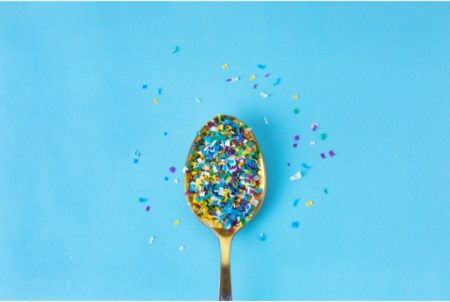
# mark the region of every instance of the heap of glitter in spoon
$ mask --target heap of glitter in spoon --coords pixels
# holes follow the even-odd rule
[[[186,165],[186,170],[191,176],[187,194],[192,194],[192,201],[190,205],[197,216],[213,227],[219,227],[231,232],[236,228],[249,222],[254,214],[262,193],[261,180],[259,175],[260,167],[258,161],[260,157],[259,150],[250,128],[238,120],[224,116],[218,116],[206,124],[200,131],[199,139],[194,143],[191,149],[191,160]]]

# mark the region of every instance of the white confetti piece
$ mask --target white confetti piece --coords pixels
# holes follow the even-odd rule
[[[312,146],[316,144],[316,141],[311,141],[308,143]]]
[[[181,253],[182,252],[185,250],[185,246],[184,245],[180,245],[178,249]]]
[[[302,176],[300,171],[296,172],[293,176],[290,177],[290,181],[293,181],[301,179]]]
[[[258,94],[263,98],[267,98],[271,95],[270,94],[264,91],[262,91]]]
[[[269,122],[267,117],[264,117],[264,123],[267,125],[269,125]]]
[[[201,102],[201,99],[199,98],[195,98],[195,101],[199,103]]]
[[[179,180],[178,178],[174,178],[174,183],[177,184],[178,184]]]
[[[150,236],[148,242],[149,244],[153,244],[156,238],[155,236]]]

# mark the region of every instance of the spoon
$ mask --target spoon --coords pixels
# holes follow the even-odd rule
[[[200,221],[214,232],[219,240],[221,252],[221,264],[219,288],[219,300],[224,301],[232,300],[230,265],[230,250],[233,237],[240,230],[256,215],[263,203],[266,190],[266,174],[262,154],[251,128],[235,117],[227,115],[218,115],[203,126],[198,133],[191,146],[187,159],[184,171],[185,173],[184,186],[189,206]]]

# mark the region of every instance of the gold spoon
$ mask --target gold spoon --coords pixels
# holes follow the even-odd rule
[[[204,125],[194,140],[187,158],[185,171],[184,186],[189,205],[198,219],[215,233],[219,240],[221,251],[221,265],[219,289],[219,300],[224,301],[232,300],[231,278],[230,269],[230,253],[231,243],[234,236],[248,222],[257,214],[263,203],[266,190],[266,176],[264,163],[262,154],[258,144],[251,130],[243,122],[236,118],[228,115],[219,115]],[[245,136],[249,142],[254,143],[255,149],[258,150],[256,159],[258,180],[256,184],[260,192],[252,197],[256,200],[251,208],[251,213],[245,223],[241,223],[230,229],[223,224],[214,224],[211,217],[205,217],[204,213],[200,214],[198,210],[194,210],[196,207],[193,194],[190,190],[191,182],[193,178],[193,173],[189,168],[196,160],[197,147],[202,141],[206,135],[210,133],[210,129],[211,123],[219,124],[223,121],[228,119],[242,126],[242,131],[246,131]]]

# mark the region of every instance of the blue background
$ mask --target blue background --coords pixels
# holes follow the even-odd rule
[[[234,299],[450,299],[450,150],[449,129],[450,105],[450,3],[0,3],[0,299],[217,299],[220,248],[214,235],[196,220],[186,204],[181,182],[174,185],[173,176],[182,180],[181,169],[196,131],[218,112],[235,115],[252,127],[264,153],[268,176],[268,191],[262,211],[235,239],[231,250]],[[252,87],[249,75],[257,72],[259,86],[273,95],[264,101]],[[303,162],[313,166],[301,180],[291,183],[288,178],[300,169]],[[320,160],[319,153],[333,149],[337,156]],[[147,197],[152,211],[146,212],[138,197]],[[160,87],[164,88],[158,106],[151,102]],[[238,83],[225,83],[225,79],[236,74],[242,77]],[[137,149],[143,154],[138,164],[133,164],[133,153]],[[291,147],[296,133],[301,135],[299,148]],[[315,133],[308,128],[313,121],[321,128]],[[324,131],[330,136],[322,143],[317,136]],[[293,220],[300,220],[300,229],[290,227]],[[302,198],[299,207],[291,206],[295,198]],[[277,87],[271,84],[278,76],[283,80]],[[178,168],[174,176],[168,171],[172,164]],[[256,69],[256,64],[267,64],[265,71]],[[260,242],[259,233],[267,234],[267,241]],[[314,200],[313,207],[305,207],[305,200]],[[157,237],[153,244],[147,243],[151,234]],[[312,139],[319,140],[314,147],[307,143]],[[182,243],[187,248],[182,253],[177,249]],[[261,78],[265,72],[273,73],[268,79]],[[220,69],[223,63],[231,64],[227,70]],[[267,116],[271,124],[265,125],[262,117]],[[290,97],[299,92],[299,101]],[[177,44],[180,52],[171,54]],[[182,224],[173,226],[178,217]]]

